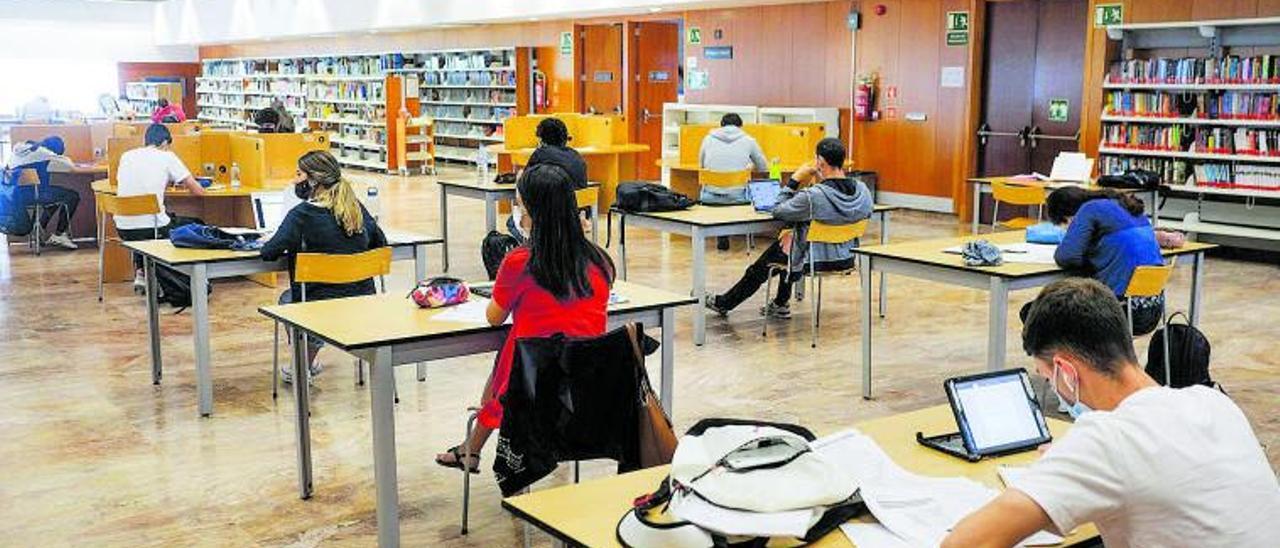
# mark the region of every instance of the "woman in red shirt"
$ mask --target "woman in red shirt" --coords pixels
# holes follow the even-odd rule
[[[605,333],[610,289],[614,279],[614,265],[605,251],[586,238],[579,218],[573,178],[564,168],[553,164],[542,164],[526,169],[517,183],[517,201],[531,220],[530,238],[521,246],[511,251],[499,267],[486,319],[493,325],[500,325],[513,315],[512,326],[483,393],[478,425],[468,442],[471,456],[466,466],[471,473],[478,473],[480,460],[478,454],[492,432],[500,426],[503,412],[499,398],[506,392],[517,338],[544,337],[560,333],[570,337],[596,337]],[[436,456],[437,464],[453,468],[462,468],[463,451],[456,446]]]

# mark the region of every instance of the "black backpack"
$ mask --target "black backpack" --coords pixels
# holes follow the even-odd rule
[[[1209,372],[1211,345],[1203,332],[1192,325],[1186,315],[1180,312],[1171,315],[1165,327],[1156,331],[1150,339],[1146,372],[1159,383],[1174,388],[1180,388],[1198,384],[1213,387],[1219,386],[1211,379]],[[1169,370],[1173,383],[1167,383],[1165,379],[1164,340],[1167,332],[1169,337]],[[1182,317],[1182,323],[1171,323],[1177,317]]]
[[[1154,172],[1140,169],[1126,171],[1123,175],[1105,175],[1098,178],[1098,185],[1104,187],[1120,189],[1145,190],[1156,190],[1162,183],[1160,175]]]
[[[483,240],[481,248],[482,260],[490,281],[496,280],[496,276],[500,266],[507,253],[519,246],[519,242],[512,236],[495,231],[488,232]]]
[[[616,192],[615,207],[627,212],[657,212],[681,210],[690,208],[695,202],[687,196],[674,192],[668,188],[659,184],[640,182],[626,182],[618,185]]]

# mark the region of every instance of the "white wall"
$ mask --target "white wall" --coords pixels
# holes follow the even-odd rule
[[[95,111],[97,94],[118,91],[116,63],[124,61],[195,61],[199,56],[194,46],[156,46],[154,30],[154,6],[146,3],[120,2],[87,2],[83,0],[6,0],[0,3],[0,74],[6,74],[4,85],[0,87],[0,113],[13,113],[16,106],[38,95],[47,96],[55,109]]]
[[[156,39],[159,44],[216,44],[282,38],[459,25],[527,21],[535,18],[545,20],[642,13],[654,8],[672,11],[739,5],[794,3],[814,0],[166,0],[155,7]]]

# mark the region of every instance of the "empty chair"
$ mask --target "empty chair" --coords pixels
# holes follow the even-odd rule
[[[577,202],[578,208],[591,211],[591,233],[593,243],[598,243],[598,213],[599,187],[589,187],[581,189],[575,191],[575,197]]]
[[[991,228],[994,231],[998,225],[1014,229],[1022,229],[1040,222],[1043,216],[1043,207],[1047,194],[1044,188],[1036,186],[1029,186],[998,182],[993,182],[991,186],[994,204]],[[1001,203],[1024,207],[1028,214],[1033,206],[1036,211],[1035,217],[1025,216],[1019,216],[1003,221],[999,220],[1000,207]]]

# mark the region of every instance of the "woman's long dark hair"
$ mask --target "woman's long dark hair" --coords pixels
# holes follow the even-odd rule
[[[561,167],[551,164],[538,164],[525,170],[516,185],[526,212],[531,217],[532,230],[526,244],[531,254],[526,267],[537,284],[561,301],[592,296],[588,272],[591,265],[598,266],[612,285],[615,275],[613,262],[605,251],[586,238],[579,217],[575,189],[570,175]]]
[[[1056,224],[1062,224],[1067,218],[1075,216],[1081,207],[1089,201],[1100,199],[1111,199],[1116,201],[1132,215],[1136,216],[1145,213],[1145,203],[1132,193],[1122,193],[1110,188],[1088,190],[1075,186],[1065,186],[1050,193],[1046,200],[1046,212],[1050,221]]]

